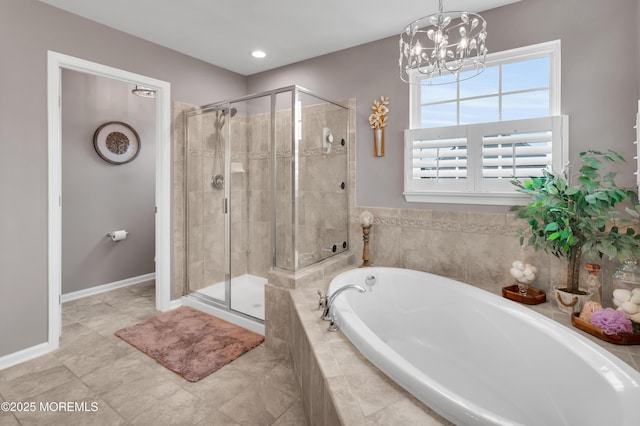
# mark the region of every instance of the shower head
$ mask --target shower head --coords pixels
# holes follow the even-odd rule
[[[230,117],[234,117],[237,113],[237,108],[233,107],[219,107],[212,110],[216,112],[216,113],[221,112],[222,116],[225,116],[228,112],[230,116]]]
[[[237,108],[233,107],[218,107],[212,109],[215,113],[215,124],[216,130],[220,131],[223,127],[225,123],[226,119],[225,118],[228,112],[230,118],[234,117],[237,113]]]

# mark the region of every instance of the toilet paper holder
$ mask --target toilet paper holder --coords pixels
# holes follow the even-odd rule
[[[122,231],[113,231],[106,233],[106,237],[109,238],[110,238],[115,241],[126,238],[130,232],[125,230],[120,230]],[[124,234],[121,238],[117,238],[118,235],[122,233],[124,233]]]

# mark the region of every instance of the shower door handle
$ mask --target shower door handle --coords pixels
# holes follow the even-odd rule
[[[227,214],[228,212],[228,199],[226,198],[224,198],[223,203],[223,214]]]

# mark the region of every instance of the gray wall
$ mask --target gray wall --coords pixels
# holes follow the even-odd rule
[[[46,103],[47,49],[171,82],[172,99],[201,104],[246,94],[245,77],[95,23],[33,0],[0,0],[0,51],[2,58],[0,69],[0,145],[3,151],[0,159],[0,253],[0,357],[47,341],[47,112]]]
[[[136,96],[131,93],[133,85],[122,82],[63,69],[62,76],[62,193],[64,201],[62,212],[62,295],[72,292],[154,272],[155,230],[155,100]],[[93,134],[100,125],[110,121],[123,121],[135,129],[141,141],[141,148],[134,161],[121,165],[110,164],[98,156],[93,145]],[[126,229],[130,233],[124,241],[113,242],[104,234],[118,229]]]
[[[570,115],[570,157],[574,158],[580,151],[591,148],[611,148],[623,152],[630,161],[633,156],[633,125],[637,108],[639,78],[638,57],[638,0],[524,0],[520,2],[481,13],[488,22],[488,48],[494,52],[557,39],[562,39],[562,113]],[[266,72],[250,76],[248,86],[250,93],[296,83],[316,92],[338,99],[357,98],[357,205],[364,206],[505,212],[506,207],[425,204],[404,202],[403,194],[403,131],[409,124],[408,106],[409,86],[399,80],[397,36],[389,38]],[[385,135],[385,157],[374,158],[372,152],[373,135],[367,120],[373,99],[381,95],[390,96],[390,116]],[[630,163],[620,182],[631,184],[633,167]]]

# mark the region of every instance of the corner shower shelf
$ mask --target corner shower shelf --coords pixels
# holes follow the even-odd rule
[[[231,172],[234,173],[245,173],[245,170],[243,164],[241,163],[232,162],[231,165]]]
[[[619,333],[611,335],[605,334],[603,330],[584,320],[579,318],[579,313],[575,312],[571,315],[572,324],[577,328],[602,340],[613,344],[622,345],[636,345],[640,344],[640,333]]]
[[[521,295],[518,290],[518,284],[512,284],[514,285],[503,287],[502,290],[502,296],[508,299],[524,304],[530,305],[534,305],[542,303],[546,301],[546,292],[536,289],[532,287],[528,287],[526,295]]]

